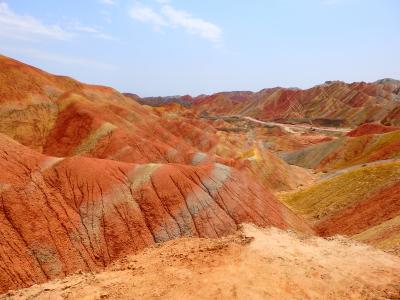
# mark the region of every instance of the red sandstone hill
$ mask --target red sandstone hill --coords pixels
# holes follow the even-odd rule
[[[189,95],[182,96],[178,96],[156,97],[148,97],[142,98],[134,94],[128,93],[124,93],[125,96],[129,97],[143,105],[153,106],[156,107],[175,103],[186,107],[190,107],[191,106],[194,99]]]
[[[4,133],[22,144],[47,155],[61,157],[77,155],[135,163],[176,163],[193,165],[211,163],[215,162],[250,169],[247,173],[254,174],[254,167],[244,160],[235,160],[243,150],[242,146],[228,145],[226,139],[218,133],[214,125],[204,120],[195,118],[193,113],[182,108],[160,111],[144,107],[110,88],[83,84],[72,79],[53,75],[5,57],[0,58],[0,75],[2,79],[0,87],[3,97],[3,102],[0,106],[0,133]],[[282,175],[277,184],[269,184],[276,176],[270,172],[264,178],[264,185],[273,188],[284,189],[300,184],[298,179]],[[275,156],[269,156],[290,173],[297,175],[298,171],[281,162]],[[228,148],[232,149],[229,154],[219,149]],[[310,178],[303,171],[300,178]]]
[[[379,134],[386,133],[398,130],[400,130],[400,127],[387,126],[379,124],[372,123],[368,123],[360,126],[348,133],[347,136],[354,137],[372,134]]]
[[[0,291],[24,287],[80,271],[99,270],[113,261],[153,244],[183,236],[218,237],[235,232],[241,222],[250,222],[262,226],[269,225],[311,233],[309,226],[277,200],[269,188],[288,188],[309,177],[308,173],[290,166],[272,154],[259,158],[256,162],[243,154],[242,143],[231,144],[219,135],[214,125],[207,121],[190,117],[194,114],[186,110],[178,114],[174,109],[162,111],[142,106],[111,88],[83,84],[67,77],[55,76],[1,55],[0,60],[0,219]],[[270,166],[278,170],[284,170],[292,175],[275,175]],[[254,171],[264,168],[263,176],[259,179]]]
[[[342,169],[364,164],[388,160],[400,160],[400,129],[378,125],[365,124],[351,131],[347,136],[339,138],[335,140],[315,145],[296,151],[281,154],[282,158],[288,163],[302,167],[315,169],[319,171],[330,171]]]
[[[261,120],[280,120],[294,122],[312,122],[319,125],[344,126],[352,126],[370,122],[381,121],[387,125],[400,126],[400,81],[390,80],[385,80],[372,83],[361,82],[349,84],[337,81],[325,83],[306,90],[281,88],[264,89],[256,93],[248,92],[231,92],[219,93],[208,96],[195,97],[194,106],[200,114],[219,115],[245,115]]]
[[[296,228],[308,232],[308,227],[277,200],[272,194],[233,169],[219,164],[213,164],[195,167],[191,166],[164,164],[150,164],[140,165],[81,157],[60,158],[44,156],[25,147],[4,136],[0,136],[0,197],[1,201],[0,212],[0,269],[0,291],[26,286],[69,274],[81,270],[88,271],[97,270],[115,260],[152,244],[183,236],[218,237],[234,232],[241,222],[251,222],[261,226],[272,225],[282,228]]]

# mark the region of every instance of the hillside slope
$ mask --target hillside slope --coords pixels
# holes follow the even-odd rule
[[[361,135],[362,127],[354,130],[350,136],[344,137],[328,142],[315,145],[297,151],[282,153],[282,158],[290,164],[313,169],[320,171],[331,171],[362,164],[385,160],[396,159],[400,159],[400,130],[394,129],[386,133],[376,134],[369,134]]]
[[[241,222],[251,222],[261,226],[272,225],[282,228],[296,228],[303,231],[311,232],[307,225],[284,206],[267,190],[235,169],[219,164],[210,164],[199,166],[191,166],[167,164],[149,164],[141,165],[76,156],[67,158],[46,157],[19,144],[7,137],[0,135],[0,180],[1,184],[0,195],[1,202],[0,211],[0,269],[0,291],[21,287],[67,275],[80,270],[90,271],[104,267],[114,260],[155,243],[183,236],[218,237],[234,232]]]
[[[163,111],[146,107],[110,88],[84,84],[70,78],[55,76],[33,67],[3,56],[0,56],[0,93],[2,101],[0,105],[0,132],[28,147],[49,156],[64,157],[79,155],[96,158],[143,164],[150,163],[167,163],[190,164],[220,163],[232,166],[236,165],[235,158],[239,155],[226,156],[216,150],[226,145],[224,137],[220,136],[214,125],[195,117],[194,113],[181,107]],[[279,185],[267,183],[273,177],[269,176],[262,180],[266,187],[282,189],[288,189],[299,184],[295,178],[282,178]],[[239,153],[244,150],[236,146],[232,151]],[[238,164],[246,166],[246,161]],[[293,168],[295,174],[301,172]],[[284,168],[291,169],[286,163]],[[304,177],[311,177],[302,172]],[[250,175],[255,172],[249,171]]]
[[[321,181],[313,186],[297,192],[282,194],[280,198],[293,210],[314,224],[313,228],[322,236],[332,236],[337,234],[351,236],[363,241],[380,247],[384,249],[398,251],[400,243],[399,219],[400,215],[400,162],[387,162],[369,166],[353,169],[326,180]]]
[[[381,121],[387,125],[400,125],[400,116],[399,112],[400,100],[400,81],[388,80],[372,83],[359,82],[349,84],[339,81],[329,82],[305,90],[297,89],[275,88],[262,90],[256,93],[248,92],[231,92],[219,93],[208,96],[201,96],[195,99],[194,106],[200,114],[217,115],[242,115],[251,117],[261,120],[280,120],[292,122],[312,122],[318,125],[343,126],[352,126],[370,122]]]

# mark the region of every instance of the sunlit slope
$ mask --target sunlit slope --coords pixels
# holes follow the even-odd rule
[[[74,273],[80,270],[91,271],[99,270],[117,259],[159,242],[185,236],[206,237],[220,237],[234,232],[240,223],[247,222],[265,226],[296,229],[311,233],[309,226],[275,198],[270,191],[244,173],[228,166],[216,163],[196,166],[172,164],[135,164],[77,156],[62,158],[45,156],[17,143],[8,137],[0,134],[0,200],[0,258],[0,291],[24,287]]]
[[[390,132],[381,134],[371,134],[352,137],[343,137],[333,141],[319,144],[297,151],[285,153],[282,156],[286,162],[303,167],[329,171],[382,160],[395,159],[400,159],[400,130]]]
[[[217,125],[196,117],[193,111],[178,104],[157,108],[152,108],[140,105],[133,99],[124,96],[112,88],[83,84],[71,78],[56,76],[9,58],[2,56],[0,60],[0,90],[2,97],[0,108],[0,132],[31,148],[50,156],[67,157],[78,155],[89,157],[133,163],[174,163],[194,165],[212,163],[220,163],[241,168],[251,168],[249,174],[256,173],[259,167],[246,161],[248,157],[242,153],[248,151],[243,142],[234,145],[226,141],[226,137],[217,130]],[[273,163],[261,163],[265,168],[261,179],[264,185],[275,190],[285,190],[301,185],[300,177],[309,179],[309,176],[297,168],[292,168],[275,156],[269,153],[268,161]],[[279,169],[274,165],[279,166],[281,176],[273,176],[274,171]],[[285,176],[287,171],[295,176]],[[229,154],[222,149],[230,148]]]
[[[316,124],[322,124],[334,126],[351,126],[358,125],[368,122],[381,121],[388,125],[397,125],[399,121],[399,95],[400,81],[390,80],[371,83],[362,82],[349,84],[337,81],[325,83],[306,90],[281,88],[279,87],[262,90],[256,93],[248,92],[231,92],[219,93],[208,96],[201,96],[195,99],[194,106],[199,112],[211,115],[244,115],[263,120],[282,120],[307,122],[312,121]]]
[[[115,90],[111,88],[106,87],[83,84],[71,78],[62,76],[56,76],[20,62],[4,56],[0,56],[0,132],[8,135],[20,142],[35,149],[41,150],[46,141],[47,136],[55,124],[58,114],[66,104],[64,103],[61,108],[56,102],[67,93],[71,93],[79,95],[80,97],[97,104],[105,104],[117,107],[123,106],[128,107],[132,113],[141,114],[146,114],[146,111],[138,104],[127,99]]]
[[[363,167],[340,174],[330,179],[324,180],[309,188],[301,191],[281,195],[281,200],[285,202],[288,206],[314,224],[314,228],[319,234],[327,236],[338,234],[343,234],[352,236],[379,246],[399,247],[398,218],[400,214],[400,162],[392,162],[367,167]]]

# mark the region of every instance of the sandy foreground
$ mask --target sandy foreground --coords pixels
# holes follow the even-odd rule
[[[283,231],[275,228],[260,229],[246,224],[234,236],[218,239],[207,239],[185,238],[167,242],[147,249],[139,254],[130,256],[111,265],[102,272],[95,274],[78,274],[36,286],[2,295],[0,299],[194,299],[400,299],[400,258],[365,245],[340,237],[328,240],[316,237],[301,236],[295,233]]]

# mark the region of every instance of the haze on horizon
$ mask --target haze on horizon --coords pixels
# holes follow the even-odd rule
[[[56,74],[67,75],[82,81],[110,86],[124,92],[130,92],[145,96],[188,94],[195,95],[220,91],[243,90],[259,90],[269,87],[278,86],[306,88],[328,80],[359,81],[372,81],[388,77],[400,79],[400,41],[398,37],[400,32],[400,2],[396,0],[267,0],[242,1],[214,0],[195,1],[173,0],[126,0],[50,1],[0,0],[0,53],[14,58]]]

